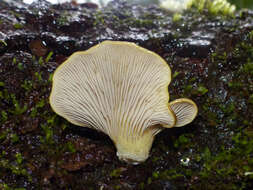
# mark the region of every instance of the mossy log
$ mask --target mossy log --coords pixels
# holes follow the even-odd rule
[[[156,5],[136,5],[121,1],[114,1],[100,9],[97,5],[90,3],[81,4],[69,3],[54,5],[42,0],[29,5],[17,2],[10,4],[0,2],[0,169],[0,189],[112,189],[217,189],[253,189],[253,123],[252,119],[253,111],[253,12],[248,10],[227,14],[222,11],[211,12],[207,6],[200,9],[195,6],[175,16],[173,12],[163,9]],[[52,74],[56,67],[75,51],[84,50],[105,40],[130,41],[157,53],[166,60],[173,72],[173,80],[169,87],[170,100],[182,97],[190,98],[196,102],[200,111],[194,122],[184,128],[174,128],[165,130],[156,137],[149,159],[141,165],[133,166],[122,163],[116,157],[113,143],[104,135],[91,130],[72,125],[54,113],[49,106],[48,97],[50,93]]]

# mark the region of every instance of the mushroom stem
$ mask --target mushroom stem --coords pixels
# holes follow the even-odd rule
[[[145,161],[148,158],[151,147],[154,139],[155,133],[156,130],[157,132],[157,128],[155,131],[153,127],[146,129],[142,135],[138,137],[134,138],[131,136],[126,137],[126,136],[121,135],[114,138],[113,139],[115,145],[117,149],[117,155],[119,158],[121,160],[135,165]]]

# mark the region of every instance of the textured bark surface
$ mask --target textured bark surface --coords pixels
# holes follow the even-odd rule
[[[253,12],[244,10],[233,17],[217,14],[210,14],[207,8],[200,12],[194,8],[183,13],[179,21],[173,21],[173,14],[156,6],[147,6],[131,5],[121,1],[115,1],[100,9],[93,3],[52,5],[43,0],[29,5],[18,3],[13,5],[0,2],[0,189],[18,188],[31,189],[157,189],[252,189],[253,167],[252,156],[253,144]],[[114,146],[108,137],[95,131],[72,125],[54,113],[49,106],[48,99],[51,88],[52,71],[74,52],[86,49],[104,40],[119,40],[130,41],[157,53],[166,60],[173,72],[173,79],[169,89],[171,100],[182,97],[190,98],[196,102],[199,108],[198,117],[190,125],[180,128],[167,129],[156,137],[149,160],[138,166],[127,165],[117,159]]]

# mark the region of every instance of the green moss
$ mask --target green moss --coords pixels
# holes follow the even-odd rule
[[[159,173],[160,172],[156,171],[152,173],[152,177],[155,178],[159,178]]]
[[[142,181],[139,185],[139,189],[144,190],[145,188],[145,183],[143,182]]]
[[[177,22],[181,20],[182,19],[182,15],[179,13],[175,13],[173,16],[172,20],[174,21],[172,22]]]
[[[49,126],[45,124],[42,124],[41,127],[43,130],[45,134],[45,135],[44,139],[42,136],[40,139],[42,143],[47,144],[52,144],[54,143],[53,134],[53,129]]]
[[[1,94],[0,98],[2,98],[6,100],[7,101],[11,100],[10,99],[10,95],[8,91],[6,90],[8,89],[5,89],[1,91],[0,90]]]
[[[27,109],[27,105],[24,105],[23,108],[17,100],[15,94],[11,94],[10,98],[11,96],[11,98],[15,109],[13,110],[9,110],[9,112],[15,115],[20,115],[24,113]]]
[[[43,57],[39,57],[38,64],[42,66],[44,65]]]
[[[230,115],[235,111],[236,107],[234,102],[230,102],[232,103],[223,104],[219,104],[220,109],[222,110],[224,114],[229,115]]]
[[[26,81],[25,79],[23,84],[21,84],[21,87],[25,89],[27,91],[25,92],[30,92],[32,90],[33,86],[32,81],[26,79]]]
[[[175,71],[172,76],[173,79],[177,77],[180,73],[180,72]]]
[[[43,99],[42,99],[36,104],[36,108],[43,108],[45,104],[45,100]]]
[[[57,119],[57,115],[55,114],[53,115],[51,115],[51,116],[47,118],[47,123],[53,125],[58,122],[56,121]]]
[[[22,153],[16,153],[15,158],[16,156],[16,161],[18,164],[22,164],[23,160],[23,158],[21,154]]]
[[[160,157],[153,156],[152,158],[152,162],[155,163],[159,160],[160,160]]]
[[[45,63],[48,63],[52,56],[53,56],[53,52],[51,50],[45,59]]]
[[[42,80],[42,74],[38,72],[35,72],[35,76],[38,81],[41,82],[42,82],[43,78]]]
[[[114,188],[116,190],[118,190],[122,189],[121,185],[115,185]]]
[[[27,190],[24,188],[12,188],[7,185],[9,184],[4,183],[0,183],[0,189],[5,190]]]
[[[22,63],[18,63],[17,65],[18,69],[22,71],[24,68],[23,64]]]
[[[19,138],[17,134],[13,133],[10,135],[11,141],[13,143],[17,143],[19,140]]]
[[[4,141],[7,137],[8,133],[8,131],[6,129],[4,132],[3,130],[0,134],[0,142]]]
[[[204,12],[202,11],[207,10],[210,15],[217,15],[230,16],[234,16],[234,14],[236,7],[225,0],[194,0],[189,4],[188,9],[192,8],[196,8],[199,12]]]
[[[169,169],[171,170],[166,170],[162,172],[159,173],[159,177],[158,175],[157,178],[162,179],[176,180],[176,179],[184,177],[184,175],[175,169]]]
[[[4,44],[2,45],[7,46],[7,43],[5,41],[1,40],[0,39],[0,44]]]
[[[72,152],[70,153],[75,153],[76,151],[75,147],[74,147],[73,143],[69,142],[66,144],[66,146],[68,151]]]
[[[189,84],[187,86],[186,84],[183,90],[184,92],[183,91],[184,95],[191,94],[193,89],[193,85]]]
[[[207,93],[208,91],[208,89],[202,85],[197,88],[197,92],[199,95],[203,95]]]
[[[205,183],[208,181],[216,181],[216,185],[221,185],[221,187],[225,188],[230,186],[236,189],[239,187],[244,186],[247,181],[245,177],[245,172],[249,172],[253,170],[253,162],[249,162],[251,159],[251,154],[253,150],[253,139],[249,137],[246,133],[238,132],[233,138],[234,143],[234,147],[228,150],[223,147],[217,155],[213,155],[207,147],[202,154],[203,168],[199,174],[201,178],[201,184]],[[198,185],[194,185],[192,189],[198,189],[200,184]],[[238,178],[241,179],[240,184],[237,183]],[[226,187],[222,183],[226,180]],[[231,179],[228,182],[227,179]]]
[[[111,177],[115,177],[116,178],[120,176],[123,171],[125,171],[125,169],[120,167],[121,168],[117,168],[113,170],[110,174]]]
[[[253,104],[253,95],[252,93],[249,97],[248,102],[251,104]]]
[[[60,13],[60,16],[56,18],[56,21],[59,26],[61,26],[68,25],[69,19],[67,18],[71,17],[70,13],[68,11],[64,11],[61,15]]]
[[[101,25],[99,24],[104,25],[105,21],[104,19],[105,15],[100,11],[97,11],[95,15],[95,22],[92,24],[97,25]]]
[[[17,59],[14,57],[12,61],[13,64],[15,65],[17,63]]]
[[[33,118],[36,118],[34,117],[38,116],[39,112],[41,115],[43,113],[40,113],[41,110],[43,110],[43,108],[46,104],[46,103],[45,99],[40,99],[36,104],[36,105],[31,108],[30,116]]]
[[[147,181],[147,183],[149,186],[152,182],[152,178],[150,176]]]
[[[208,4],[208,9],[210,13],[216,15],[220,13],[224,15],[228,15],[233,16],[233,14],[236,8],[234,5],[232,5],[225,0],[216,0],[212,2],[208,2],[209,6]]]
[[[191,162],[203,167],[199,170],[195,170],[187,167],[190,165],[172,167],[171,169],[156,171],[152,173],[152,178],[148,181],[152,182],[156,180],[169,180],[173,183],[186,178],[189,180],[193,180],[193,177],[195,182],[191,185],[191,189],[196,190],[204,188],[204,189],[213,190],[217,189],[218,187],[224,189],[237,189],[241,187],[246,187],[248,182],[247,180],[252,177],[251,173],[253,170],[253,162],[252,158],[253,146],[253,135],[243,132],[239,132],[234,135],[233,140],[234,147],[227,149],[223,147],[225,146],[220,145],[220,150],[216,153],[213,152],[207,147],[197,153],[192,153]],[[182,137],[182,142],[189,143],[189,141]]]
[[[237,81],[232,81],[234,82],[229,82],[228,85],[230,88],[238,89],[244,86],[243,85],[242,83]]]
[[[14,164],[11,160],[10,160],[3,158],[5,157],[0,157],[0,168],[3,172],[3,169],[5,172],[9,171],[15,175],[20,176],[26,177],[31,183],[32,179],[30,175],[24,167],[23,158],[21,154],[19,153],[18,153],[15,155],[16,159]]]
[[[189,134],[182,134],[184,135],[180,135],[178,139],[174,142],[174,147],[178,148],[179,147],[181,146],[182,147],[188,146],[186,145],[189,144],[191,141],[191,135]]]
[[[253,76],[253,62],[249,62],[251,63],[247,63],[242,66],[239,71],[240,72],[251,75]]]
[[[199,84],[194,80],[188,80],[183,88],[184,95],[195,94],[205,94],[207,97],[199,107],[200,113],[205,119],[205,126],[209,132],[213,130],[210,127],[223,126],[222,130],[230,130],[236,132],[233,138],[226,136],[229,142],[233,141],[233,146],[229,145],[228,149],[225,141],[221,141],[225,144],[216,144],[214,149],[219,149],[214,152],[212,147],[199,149],[195,147],[194,151],[199,150],[191,154],[191,162],[203,167],[198,171],[191,169],[184,169],[190,166],[184,166],[185,168],[178,166],[173,167],[173,174],[166,171],[162,171],[156,172],[152,179],[169,179],[173,182],[183,178],[188,178],[187,181],[192,180],[191,176],[195,176],[197,180],[190,188],[195,190],[204,189],[214,190],[218,188],[223,189],[246,189],[250,179],[253,178],[250,172],[253,172],[252,155],[253,142],[252,125],[251,116],[252,118],[252,110],[249,105],[245,106],[245,101],[253,104],[252,77],[253,49],[250,40],[245,40],[249,42],[241,42],[231,51],[234,53],[218,52],[213,53],[211,57],[212,65],[217,73],[219,64],[225,69],[230,68],[232,78],[222,81],[226,87],[224,91],[228,90],[228,100],[224,102],[221,98],[208,97],[212,94],[212,90],[205,87],[203,83]],[[192,138],[181,136],[174,142],[174,146],[182,152],[182,148],[190,146],[194,146]],[[237,125],[245,125],[242,127]]]
[[[185,96],[189,97],[189,95],[193,95],[202,96],[206,94],[207,94],[208,90],[203,84],[196,84],[198,83],[194,81],[196,80],[195,78],[191,78],[190,80],[186,82],[186,84],[183,89],[183,93],[184,95]]]
[[[24,26],[23,25],[19,23],[15,23],[14,25],[13,23],[13,27],[16,29],[22,29]]]
[[[1,113],[1,117],[0,122],[3,123],[6,121],[7,121],[8,117],[8,113],[7,115],[6,111],[2,110]]]
[[[31,109],[30,115],[33,119],[34,118],[36,117],[38,112],[36,107],[34,107]]]
[[[12,15],[17,18],[19,19],[21,16],[21,14],[12,10],[10,11],[11,15]]]
[[[53,74],[52,73],[49,75],[48,82],[51,83],[52,83],[53,78]]]
[[[253,40],[253,30],[249,32],[249,37],[252,41]]]

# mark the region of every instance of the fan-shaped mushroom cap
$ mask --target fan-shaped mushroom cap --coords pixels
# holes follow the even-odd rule
[[[176,127],[180,127],[188,124],[193,121],[197,114],[198,110],[197,106],[196,105],[192,100],[184,98],[179,98],[181,99],[177,99],[171,102],[170,101],[170,106],[174,113],[175,113],[177,120],[175,126]]]
[[[159,55],[138,46],[133,43],[125,42],[105,41],[93,47],[86,51],[82,52],[77,52],[70,56],[55,72],[53,78],[53,85],[50,97],[50,104],[54,111],[72,123],[76,125],[92,128],[105,133],[112,139],[116,146],[118,157],[122,160],[133,163],[138,163],[146,160],[148,156],[154,137],[162,128],[159,124],[169,127],[173,127],[177,122],[175,114],[171,109],[168,102],[169,100],[168,86],[171,80],[171,71],[168,65]]]

